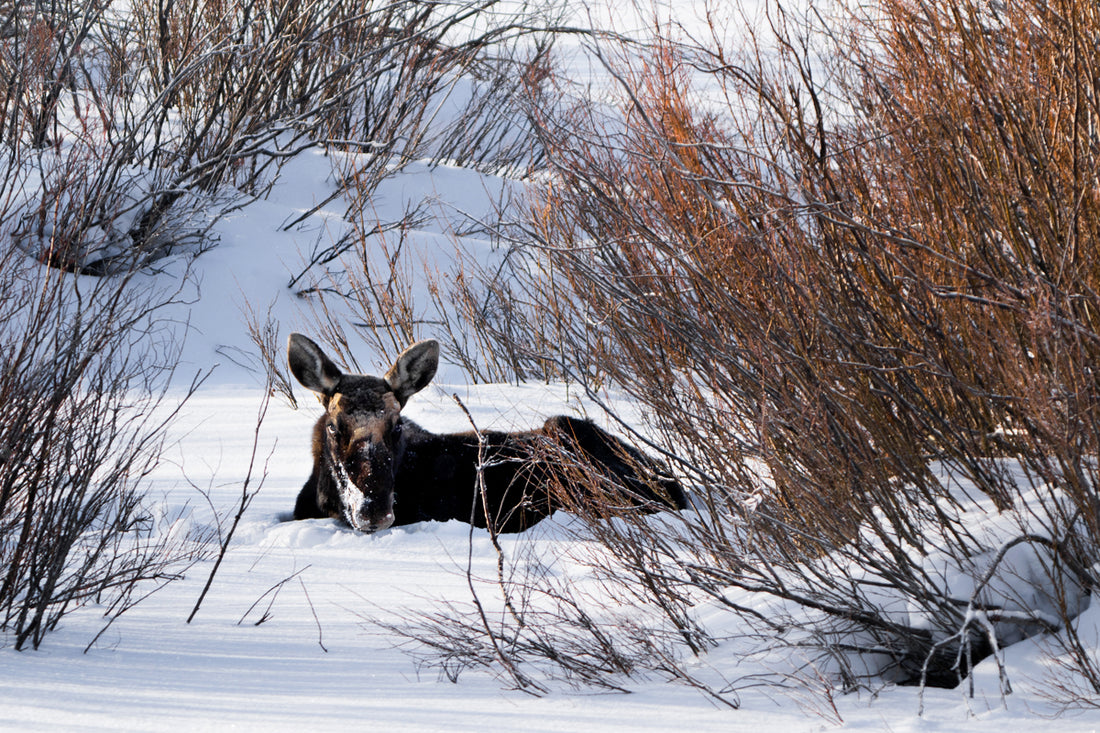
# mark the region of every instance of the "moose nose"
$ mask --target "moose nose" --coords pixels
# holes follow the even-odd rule
[[[394,520],[394,513],[391,511],[376,521],[371,522],[369,525],[369,531],[374,532],[383,530],[391,526]]]

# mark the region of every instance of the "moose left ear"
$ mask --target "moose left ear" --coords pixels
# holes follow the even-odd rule
[[[338,367],[329,359],[315,342],[299,333],[292,333],[288,340],[288,364],[293,374],[304,387],[330,398],[337,386],[342,375]]]
[[[410,397],[427,386],[435,375],[438,367],[440,352],[439,342],[429,339],[414,344],[404,351],[385,375],[385,379],[394,393],[402,407]]]

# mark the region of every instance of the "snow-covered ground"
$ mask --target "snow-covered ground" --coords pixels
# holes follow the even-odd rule
[[[1043,681],[1052,673],[1048,641],[1041,637],[1010,646],[1001,655],[1013,688],[1007,696],[992,658],[975,668],[973,698],[966,685],[954,690],[885,687],[873,694],[830,695],[807,687],[755,684],[791,664],[781,653],[758,654],[755,646],[737,641],[730,614],[704,605],[697,613],[732,639],[694,663],[701,672],[734,682],[739,709],[718,705],[694,688],[657,680],[622,680],[630,695],[557,688],[542,698],[515,691],[485,671],[466,671],[454,684],[433,668],[420,666],[385,625],[470,599],[467,568],[492,612],[497,555],[486,533],[457,522],[413,525],[366,536],[330,520],[286,521],[310,466],[309,431],[320,407],[299,387],[300,410],[273,398],[254,442],[264,389],[248,334],[246,313],[269,314],[284,338],[291,330],[316,335],[318,314],[287,285],[319,242],[334,241],[345,229],[343,200],[335,198],[297,227],[284,226],[329,198],[347,162],[309,150],[290,162],[268,197],[242,207],[216,225],[217,245],[191,263],[179,257],[134,287],[184,284],[180,304],[164,313],[186,338],[174,393],[178,396],[194,374],[210,372],[173,427],[172,441],[151,481],[150,496],[168,527],[227,529],[248,474],[256,492],[204,601],[190,624],[186,622],[214,565],[206,560],[123,615],[85,650],[105,625],[101,608],[79,608],[34,653],[0,647],[0,730],[257,730],[542,731],[804,731],[840,728],[862,731],[1091,731],[1100,729],[1100,711],[1063,715],[1043,697]],[[528,429],[552,414],[586,414],[599,422],[602,414],[567,385],[469,385],[459,368],[444,363],[435,383],[411,400],[405,413],[431,431],[468,430],[468,419],[451,395],[458,394],[480,428]],[[409,246],[443,266],[454,251],[448,223],[489,212],[516,184],[454,168],[413,163],[383,183],[370,203],[379,220],[392,221],[424,201],[433,217],[410,236]],[[508,557],[559,558],[554,568],[566,581],[584,584],[589,568],[568,558],[577,548],[570,517],[560,514],[523,535],[500,538]],[[1100,602],[1079,617],[1081,636],[1100,640]],[[353,343],[360,366],[381,374],[388,365],[364,343]],[[479,259],[495,256],[488,243],[468,238],[462,244]]]
[[[839,725],[852,730],[924,731],[1093,730],[1100,726],[1100,712],[1051,718],[1056,711],[1042,697],[1040,684],[1046,672],[1042,638],[1014,645],[1003,653],[1014,691],[1002,697],[996,665],[990,660],[976,668],[974,698],[962,689],[924,691],[922,716],[917,689],[886,687],[877,694],[823,696],[816,690],[755,685],[750,680],[780,668],[787,662],[729,641],[696,663],[738,684],[739,710],[720,706],[692,688],[668,682],[623,680],[631,695],[557,689],[543,698],[517,692],[485,672],[465,672],[454,684],[405,653],[401,637],[378,626],[438,608],[440,602],[468,603],[467,561],[491,609],[497,556],[486,534],[458,522],[415,525],[366,536],[329,520],[285,521],[309,468],[309,430],[320,408],[302,389],[299,411],[273,399],[261,427],[254,461],[253,440],[264,394],[259,379],[242,365],[249,350],[243,311],[270,309],[283,331],[309,330],[314,314],[286,289],[286,281],[340,203],[316,215],[310,227],[283,232],[279,224],[328,194],[331,161],[318,153],[305,153],[269,199],[253,203],[219,225],[220,245],[194,262],[195,300],[178,315],[189,331],[180,375],[218,365],[200,392],[189,401],[173,431],[174,441],[152,479],[151,496],[167,518],[195,528],[214,523],[212,507],[228,522],[249,469],[262,485],[238,528],[226,558],[193,622],[186,622],[213,564],[205,561],[119,618],[86,653],[85,648],[105,623],[94,606],[74,612],[34,653],[0,649],[0,728],[107,730],[304,730],[349,729],[485,731],[820,730]],[[467,418],[450,395],[457,392],[480,427],[525,428],[556,412],[600,416],[565,385],[466,385],[459,370],[445,367],[436,383],[412,399],[406,413],[436,432],[467,429]],[[399,212],[407,198],[436,197],[469,211],[492,200],[500,183],[480,179],[474,188],[467,172],[414,165],[379,191],[378,208]],[[523,535],[501,538],[505,553],[561,557],[571,548],[570,518],[561,514]],[[557,571],[582,583],[586,568],[561,560]],[[1081,630],[1100,628],[1100,603],[1081,618]],[[365,351],[359,363],[380,373],[387,365]],[[719,612],[703,606],[698,613],[723,625]],[[426,243],[440,237],[441,227],[421,233]]]
[[[977,696],[970,700],[964,691],[926,690],[923,717],[918,717],[918,692],[911,688],[887,688],[877,696],[838,696],[830,703],[808,690],[744,687],[738,711],[716,706],[694,689],[670,683],[629,683],[631,695],[559,691],[540,699],[505,689],[501,681],[469,671],[455,685],[430,670],[420,670],[396,644],[401,640],[374,625],[433,608],[439,600],[467,601],[465,568],[470,527],[457,522],[414,525],[367,537],[331,521],[283,522],[308,467],[308,435],[313,409],[293,410],[274,402],[262,426],[258,465],[266,477],[203,604],[190,625],[185,622],[211,567],[206,562],[122,616],[86,654],[82,651],[103,623],[93,607],[74,613],[38,652],[0,651],[0,727],[15,729],[146,730],[311,730],[346,729],[511,731],[704,730],[822,730],[840,721],[850,730],[997,731],[1010,728],[1093,731],[1100,723],[1097,714],[1051,720],[1041,716],[1052,713],[1030,684],[1042,675],[1039,640],[1015,645],[1005,655],[1015,691],[1002,700],[995,667],[987,662],[976,671]],[[209,516],[201,489],[217,507],[232,507],[247,472],[260,394],[259,389],[205,389],[192,401],[180,426],[180,443],[156,475],[154,496],[162,495],[166,512],[185,515],[188,503],[196,523]],[[458,388],[478,421],[527,425],[546,413],[571,408],[563,388],[492,387]],[[466,419],[442,385],[414,398],[408,409],[420,423],[441,430],[459,428]],[[537,526],[528,536],[502,538],[505,551],[558,552],[568,539],[566,516]],[[728,644],[703,659],[731,679],[766,673],[776,660],[744,658],[745,651]],[[496,557],[485,532],[476,531],[472,544],[473,574],[481,579],[494,577]],[[1092,610],[1082,624],[1096,626],[1100,615]]]

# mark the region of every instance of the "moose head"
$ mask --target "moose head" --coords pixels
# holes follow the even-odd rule
[[[394,521],[394,500],[395,478],[404,450],[402,409],[411,395],[423,389],[433,379],[438,366],[440,350],[436,340],[425,340],[412,345],[400,355],[384,377],[344,374],[311,339],[294,332],[288,341],[288,363],[293,374],[302,385],[318,394],[326,410],[314,428],[314,480],[323,484],[331,482],[333,491],[321,493],[338,496],[339,507],[320,507],[328,513],[341,516],[354,528],[367,533],[387,529]]]

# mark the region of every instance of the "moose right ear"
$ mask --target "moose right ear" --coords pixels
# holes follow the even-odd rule
[[[329,397],[334,393],[342,375],[340,370],[323,352],[317,344],[307,337],[298,333],[291,333],[288,340],[288,364],[291,371],[299,382],[308,389]]]
[[[440,348],[437,340],[429,339],[414,344],[405,350],[386,374],[385,379],[399,402],[403,407],[411,395],[423,389],[435,377],[440,357]]]

